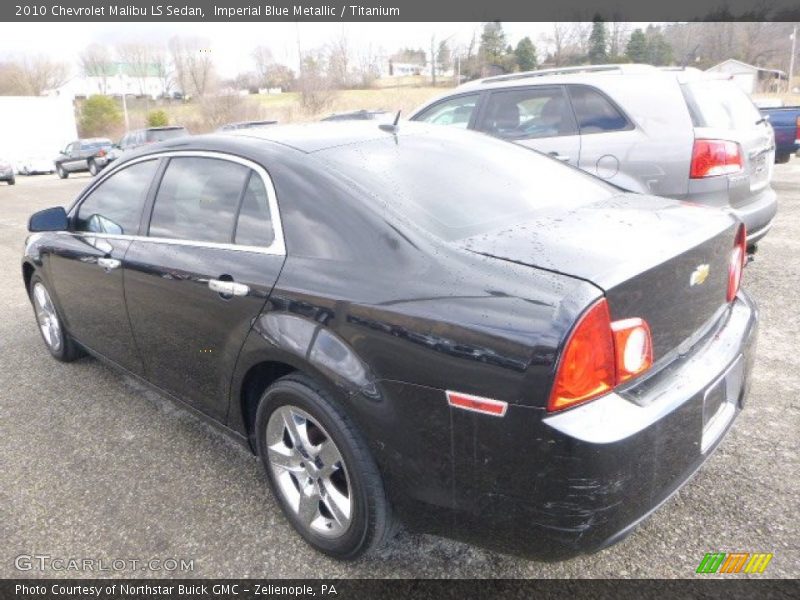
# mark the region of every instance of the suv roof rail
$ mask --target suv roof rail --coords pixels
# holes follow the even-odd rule
[[[480,83],[489,83],[509,81],[546,76],[579,73],[639,71],[655,70],[656,68],[650,65],[638,64],[606,64],[602,65],[586,65],[545,69],[514,73],[490,77],[480,81]]]

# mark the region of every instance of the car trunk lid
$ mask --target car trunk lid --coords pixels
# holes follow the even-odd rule
[[[726,212],[655,197],[624,194],[605,200],[569,209],[550,208],[541,212],[533,220],[461,240],[458,244],[471,252],[572,276],[591,282],[604,292],[609,301],[612,320],[641,316],[650,325],[656,358],[677,347],[705,325],[726,301],[729,259],[733,248],[737,221]]]

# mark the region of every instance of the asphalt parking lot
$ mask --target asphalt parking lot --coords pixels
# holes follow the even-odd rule
[[[780,216],[744,276],[744,285],[760,304],[763,319],[749,404],[718,451],[689,484],[626,540],[598,554],[559,563],[543,563],[497,554],[436,537],[401,533],[380,555],[354,563],[335,562],[312,551],[286,522],[268,490],[260,464],[248,451],[189,413],[90,357],[65,366],[50,358],[40,338],[20,275],[20,259],[28,215],[41,208],[68,203],[91,179],[74,175],[64,182],[52,176],[19,177],[14,188],[0,183],[0,541],[0,577],[92,576],[82,572],[20,571],[14,566],[17,555],[36,554],[62,558],[123,559],[192,559],[194,570],[171,575],[188,577],[692,577],[705,552],[769,552],[775,554],[763,577],[799,577],[800,568],[800,318],[800,158],[776,167],[774,185],[780,195]],[[118,572],[119,576],[169,576],[164,572]]]

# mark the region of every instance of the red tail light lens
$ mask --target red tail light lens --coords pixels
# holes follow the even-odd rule
[[[627,381],[650,368],[653,362],[652,341],[650,330],[646,322],[639,317],[612,322],[611,327],[613,333],[616,357],[616,378],[617,384]]]
[[[721,140],[709,140],[699,139],[694,142],[690,172],[690,177],[696,179],[741,172],[743,168],[743,160],[741,148],[737,142]]]
[[[796,144],[800,144],[800,116],[798,116],[796,120],[796,138],[795,142]]]
[[[567,341],[560,361],[548,405],[548,411],[557,411],[587,401],[611,390],[615,383],[615,364],[614,343],[610,323],[610,316],[607,301],[603,298],[590,307],[582,316]]]
[[[593,399],[609,392],[618,385],[648,370],[654,361],[650,328],[642,318],[632,318],[611,322],[607,300],[603,297],[585,311],[574,328],[564,347],[548,403],[548,411],[552,412],[562,410]]]
[[[98,151],[97,156],[99,157],[103,157],[106,155],[106,151],[103,149],[102,149]]]
[[[727,300],[729,302],[734,300],[740,288],[743,270],[746,258],[746,227],[741,223],[737,231],[733,250],[730,257],[728,279]]]

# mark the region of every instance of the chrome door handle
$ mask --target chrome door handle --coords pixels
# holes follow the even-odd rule
[[[208,287],[213,291],[223,295],[232,296],[244,296],[248,294],[250,290],[249,286],[239,283],[214,279],[208,281]]]
[[[553,152],[548,153],[548,155],[557,160],[559,160],[563,162],[568,162],[570,159],[570,157],[565,155],[560,154],[557,152],[553,151]]]
[[[117,259],[109,258],[98,258],[97,263],[99,266],[107,270],[118,269],[121,265],[121,261]]]

